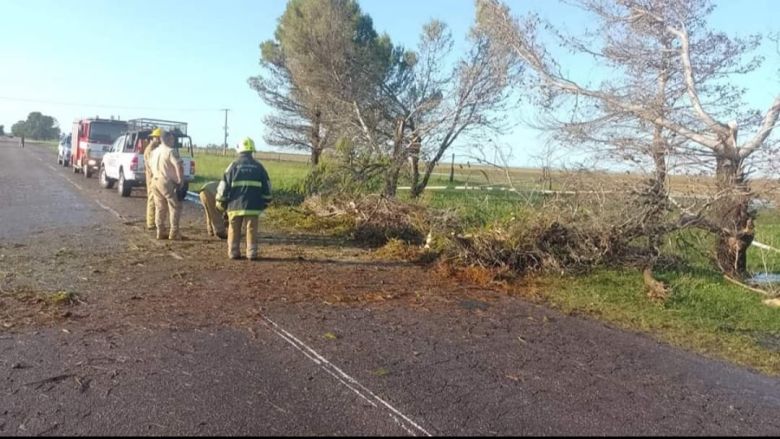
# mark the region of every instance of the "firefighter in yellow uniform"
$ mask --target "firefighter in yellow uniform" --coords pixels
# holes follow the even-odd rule
[[[254,261],[258,258],[257,237],[259,216],[271,201],[271,186],[267,171],[252,155],[255,151],[255,144],[253,140],[247,137],[237,147],[238,157],[226,170],[217,190],[216,200],[218,209],[227,212],[229,218],[228,241],[228,255],[230,259],[241,259],[240,247],[242,224],[246,224],[247,258]]]
[[[145,168],[146,188],[147,192],[146,215],[146,226],[149,231],[155,229],[155,205],[154,196],[152,188],[152,174],[151,157],[152,153],[159,145],[162,132],[161,128],[155,128],[149,136],[149,142],[145,147],[143,153]]]
[[[204,184],[199,191],[199,197],[204,209],[208,236],[216,236],[222,239],[227,239],[225,227],[225,215],[217,210],[216,203],[216,195],[219,182],[211,181]]]
[[[182,239],[179,230],[179,223],[182,207],[182,202],[178,195],[179,190],[184,182],[183,175],[183,165],[177,151],[173,148],[175,144],[175,139],[172,133],[168,132],[162,134],[162,144],[153,151],[150,158],[152,167],[152,187],[155,203],[155,219],[157,239],[164,239],[177,240]]]

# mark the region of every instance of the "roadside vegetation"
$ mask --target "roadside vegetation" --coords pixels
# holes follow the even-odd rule
[[[247,82],[273,111],[265,120],[267,144],[305,152],[308,162],[263,159],[272,179],[275,200],[265,217],[265,225],[281,230],[340,236],[377,249],[376,256],[430,264],[440,273],[544,301],[566,312],[592,314],[623,327],[647,332],[663,340],[780,375],[780,308],[769,307],[778,291],[771,285],[748,285],[755,272],[780,272],[780,253],[753,244],[780,245],[780,216],[771,206],[777,202],[776,155],[780,95],[765,109],[748,108],[733,77],[757,70],[762,60],[751,56],[762,39],[732,37],[710,28],[707,19],[713,5],[708,0],[675,0],[667,2],[592,0],[573,2],[593,19],[597,32],[579,35],[556,29],[533,14],[519,18],[500,0],[476,0],[476,16],[462,53],[457,53],[447,24],[434,20],[423,26],[416,47],[401,47],[375,29],[372,21],[353,0],[290,0],[272,40],[260,43],[260,73]],[[551,147],[536,170],[512,169],[507,163],[512,151],[491,142],[522,115],[521,105],[539,114],[535,127],[547,133]],[[607,79],[597,85],[581,83],[552,55],[563,50],[598,59]],[[219,177],[232,158],[203,154],[196,157],[199,176],[193,187]],[[628,171],[611,173],[585,165],[566,169],[554,157],[569,154],[599,158]],[[464,163],[447,163],[454,145],[480,145]]]
[[[661,340],[716,358],[722,358],[772,374],[780,374],[780,309],[764,305],[765,297],[727,281],[712,263],[712,237],[698,231],[685,231],[669,237],[664,245],[665,260],[659,266],[654,276],[669,290],[663,300],[649,296],[641,267],[613,267],[608,264],[570,271],[532,270],[523,276],[498,264],[460,262],[459,243],[438,235],[424,248],[428,232],[424,227],[437,220],[418,219],[417,232],[405,235],[384,229],[371,235],[356,236],[357,210],[350,210],[346,203],[324,203],[321,197],[304,200],[303,188],[310,166],[302,162],[271,160],[267,156],[263,162],[271,175],[277,202],[264,214],[265,227],[289,233],[308,233],[360,240],[363,244],[376,246],[375,258],[396,259],[428,264],[439,273],[460,278],[465,281],[503,289],[509,294],[544,303],[567,313],[593,316],[629,330],[645,332]],[[482,236],[514,223],[550,213],[544,212],[545,196],[538,193],[533,197],[497,190],[431,190],[414,202],[408,193],[399,192],[398,200],[441,213],[440,222],[457,222],[459,237]],[[780,213],[773,209],[765,209],[758,212],[756,239],[771,246],[780,245]],[[753,246],[748,255],[748,268],[751,273],[780,271],[780,254]],[[217,180],[232,158],[217,155],[197,154],[199,181]],[[522,170],[533,183],[541,179],[541,170]],[[473,177],[457,172],[454,179],[464,181]]]

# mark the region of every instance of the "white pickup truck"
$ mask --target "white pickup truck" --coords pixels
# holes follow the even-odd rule
[[[145,129],[129,131],[121,135],[113,144],[110,151],[106,153],[103,157],[99,174],[99,181],[102,188],[112,189],[116,183],[118,192],[121,196],[126,197],[130,196],[133,187],[143,187],[145,183],[145,166],[143,154],[143,148],[152,130]],[[183,163],[184,184],[180,194],[186,194],[187,189],[195,174],[195,162],[191,157],[184,155],[180,157]],[[177,135],[176,150],[180,152],[186,144],[191,142],[187,135]]]

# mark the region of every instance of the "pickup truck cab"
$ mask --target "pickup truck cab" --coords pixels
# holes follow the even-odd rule
[[[113,144],[110,150],[103,157],[99,174],[100,187],[111,189],[116,185],[118,193],[124,197],[129,197],[134,187],[143,187],[145,183],[145,166],[143,154],[144,149],[148,143],[152,129],[129,130],[119,136]],[[186,194],[189,183],[195,176],[195,163],[191,156],[184,155],[180,156],[183,163],[184,187],[181,191]],[[172,130],[176,139],[175,150],[180,153],[182,149],[192,142],[186,134]]]

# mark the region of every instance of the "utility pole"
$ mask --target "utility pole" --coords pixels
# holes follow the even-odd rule
[[[228,125],[228,113],[231,109],[221,109],[223,110],[220,110],[225,112],[224,133],[223,154],[223,155],[227,155],[227,151]]]

